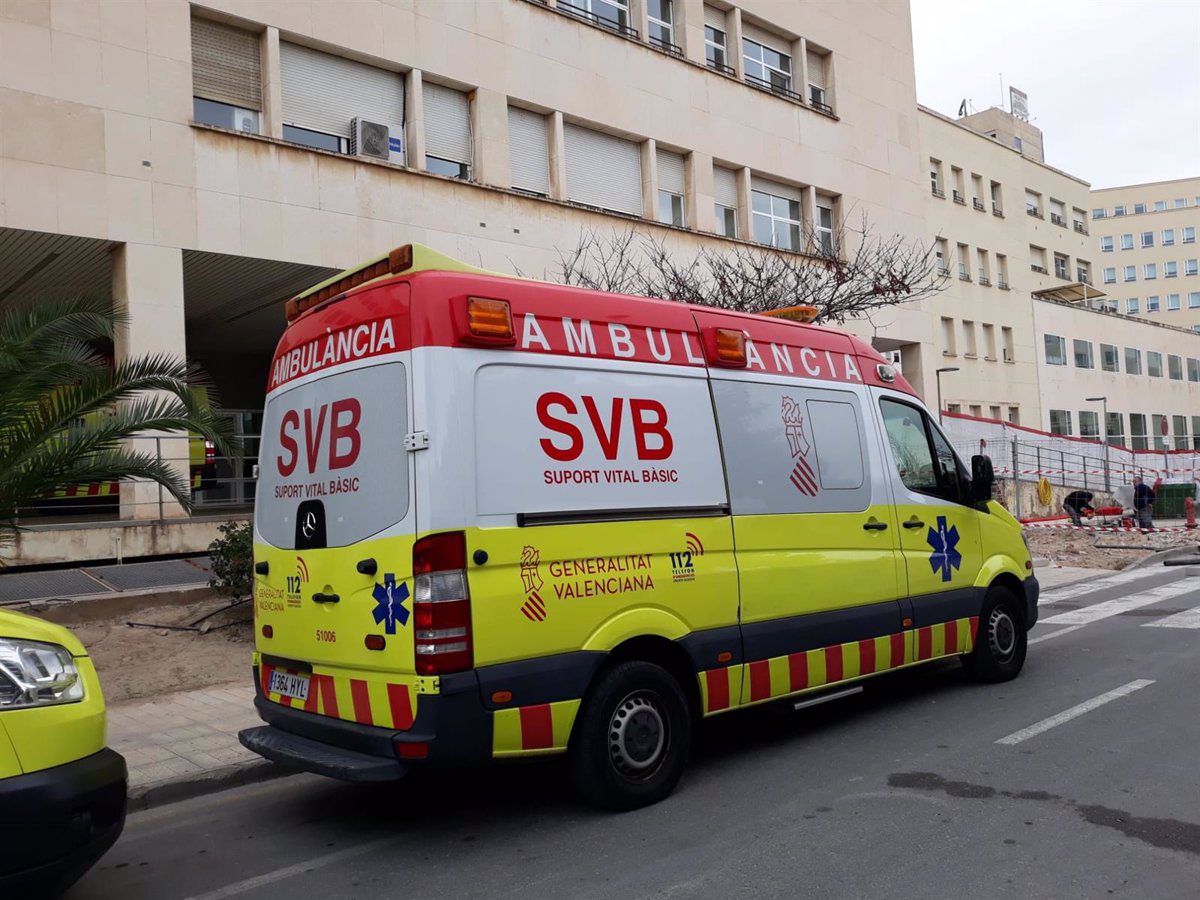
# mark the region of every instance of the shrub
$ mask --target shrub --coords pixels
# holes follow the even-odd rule
[[[219,526],[220,536],[208,546],[213,571],[208,585],[223,595],[241,598],[250,596],[253,588],[253,530],[250,521],[230,521]]]

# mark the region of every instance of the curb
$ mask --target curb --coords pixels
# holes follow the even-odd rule
[[[1197,555],[1196,547],[1186,546],[1157,551],[1125,568],[1134,569],[1158,565],[1162,565],[1166,560],[1180,557]]]
[[[141,811],[237,787],[245,786],[297,773],[265,760],[253,760],[246,762],[233,764],[195,774],[133,787],[128,791],[128,808],[130,812]]]

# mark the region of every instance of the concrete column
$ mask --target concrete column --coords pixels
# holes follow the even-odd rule
[[[703,65],[706,63],[704,32],[704,0],[675,0],[675,22],[676,42],[682,46],[685,58]]]
[[[549,115],[547,134],[548,141],[549,181],[550,198],[557,200],[567,200],[566,167],[563,114],[557,110]]]
[[[737,78],[744,80],[744,64],[741,9],[735,5],[727,12],[726,21],[728,26],[727,39],[727,51],[730,57],[729,63],[734,68]]]
[[[715,233],[713,160],[710,155],[694,151],[687,156],[685,161],[686,221],[689,227],[704,232]]]
[[[836,54],[831,52],[823,56],[825,84],[825,101],[833,110],[836,116],[838,109],[835,75],[836,68],[835,61]]]
[[[267,27],[261,35],[261,61],[262,95],[263,104],[261,128],[264,135],[279,139],[283,136],[280,48],[279,28]]]
[[[511,169],[509,147],[507,95],[485,88],[478,88],[475,92],[470,105],[474,163],[473,180],[479,183],[503,187],[511,187]]]
[[[639,35],[639,39],[643,41],[648,41],[648,17],[646,0],[630,0],[629,5],[630,23],[631,27],[637,30]],[[577,1],[577,5],[581,5]]]
[[[804,233],[802,242],[806,251],[811,252],[816,252],[818,246],[817,242],[816,227],[817,223],[816,206],[817,191],[814,185],[802,188],[802,205],[801,213]]]
[[[658,222],[658,202],[657,198],[658,186],[656,152],[656,143],[654,139],[648,139],[641,144],[642,193],[643,201],[643,217]]]
[[[804,104],[809,106],[809,93],[808,86],[809,80],[807,54],[807,40],[802,36],[792,43],[794,77],[799,80],[794,89],[803,99]]]
[[[752,179],[750,167],[743,167],[737,171],[737,201],[738,237],[745,240],[754,241],[752,209]]]
[[[182,359],[186,357],[182,254],[180,249],[128,243],[118,246],[114,252],[112,289],[114,309],[129,318],[114,339],[114,355],[117,363],[152,354],[163,353]],[[155,484],[122,482],[120,497],[120,515],[122,519],[158,519],[160,514],[169,518],[183,515],[183,509]],[[190,473],[188,437],[175,432],[148,432],[129,441],[129,448],[152,456],[158,453],[187,481]]]
[[[424,113],[423,106],[423,82],[421,69],[412,69],[408,74],[406,97],[406,121],[405,125],[406,139],[406,163],[408,167],[425,171],[425,160]]]

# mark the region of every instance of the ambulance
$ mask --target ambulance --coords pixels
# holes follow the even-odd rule
[[[582,797],[611,808],[634,808],[667,797],[684,771],[697,720],[773,701],[804,705],[848,694],[876,675],[958,656],[975,678],[998,683],[1021,672],[1039,588],[1019,525],[992,497],[992,464],[981,455],[967,469],[909,383],[875,351],[850,334],[789,319],[598,292],[490,274],[412,244],[331,279],[287,302],[287,324],[269,371],[255,521],[255,705],[265,724],[240,733],[243,745],[280,764],[352,781],[385,781],[415,769],[564,754]]]

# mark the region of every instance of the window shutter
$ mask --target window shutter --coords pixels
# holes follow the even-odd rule
[[[545,115],[520,108],[510,106],[508,110],[511,177],[511,185],[515,188],[545,195],[549,195],[547,121]]]
[[[735,171],[718,166],[714,168],[714,199],[717,204],[737,209],[737,175]]]
[[[640,145],[634,142],[569,123],[564,125],[564,139],[567,168],[566,175],[568,200],[639,216],[643,214],[641,183]]]
[[[281,86],[284,123],[349,138],[353,118],[360,118],[402,130],[405,120],[405,101],[404,80],[401,74],[282,41],[280,46]]]
[[[262,110],[260,40],[258,35],[224,24],[196,18],[191,19],[193,84],[193,95],[247,109]]]
[[[427,155],[459,163],[470,165],[473,159],[473,150],[470,117],[469,100],[467,94],[435,83],[425,82],[423,86],[426,148]]]
[[[823,88],[825,87],[825,58],[821,55],[812,50],[807,50],[807,57],[808,80],[810,84]]]
[[[722,32],[727,30],[726,12],[706,4],[704,7],[704,21],[707,26],[714,28]]]
[[[658,189],[676,194],[683,195],[685,191],[684,158],[681,154],[659,149],[656,153],[658,177]]]
[[[772,181],[755,175],[752,179],[752,190],[763,192],[776,196],[796,201],[802,201],[802,192],[800,188]]]

